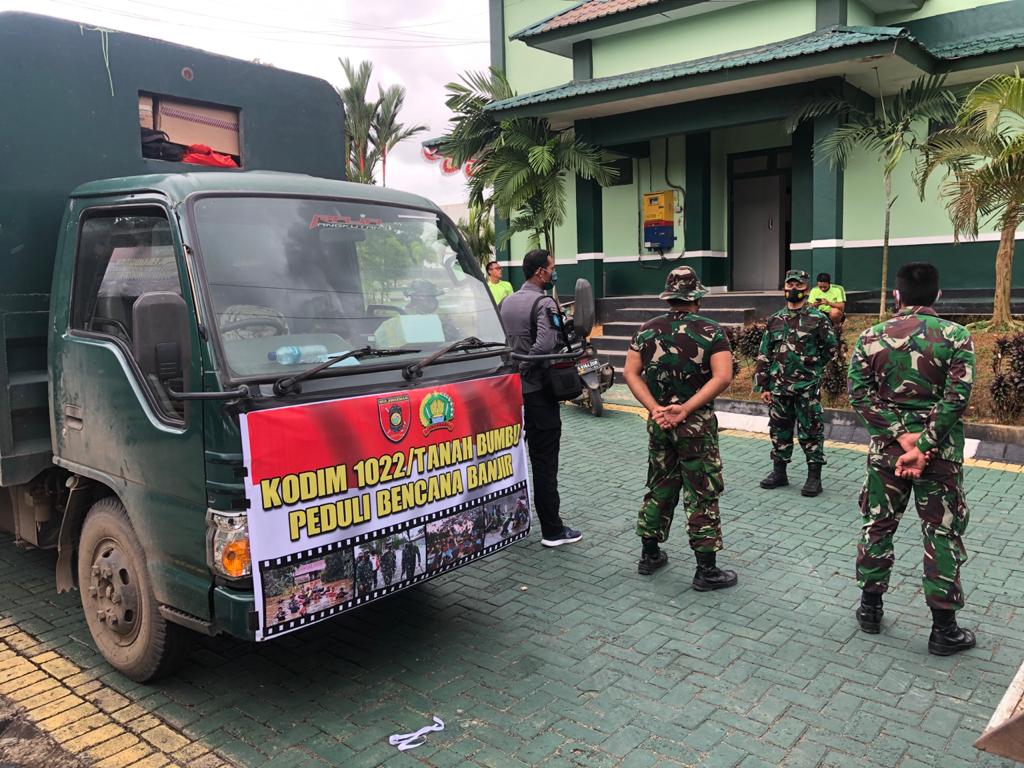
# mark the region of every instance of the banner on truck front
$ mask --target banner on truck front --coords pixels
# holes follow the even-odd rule
[[[248,523],[259,626],[257,640],[270,638],[308,625],[432,577],[496,551],[528,535],[530,522],[519,376],[511,375],[439,386],[256,411],[241,416],[242,441],[247,475]]]

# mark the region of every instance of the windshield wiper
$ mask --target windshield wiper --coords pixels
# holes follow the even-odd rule
[[[419,349],[404,349],[376,348],[368,346],[329,356],[316,365],[293,376],[281,377],[274,382],[273,389],[274,393],[279,396],[301,391],[299,384],[303,381],[320,372],[340,362],[351,358],[358,359],[371,356],[380,357],[416,353],[420,351]]]
[[[421,375],[424,368],[428,367],[444,356],[454,351],[498,347],[502,348],[490,354],[501,354],[509,349],[505,342],[485,342],[476,337],[471,336],[459,340],[443,347],[424,359],[403,367],[403,376],[407,381],[411,381]]]

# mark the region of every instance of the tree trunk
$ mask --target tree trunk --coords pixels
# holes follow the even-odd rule
[[[382,172],[382,187],[386,187],[386,173],[387,153],[386,149],[383,149],[381,154]]]
[[[883,242],[880,291],[881,291],[879,309],[879,321],[884,320],[886,307],[887,277],[889,258],[889,245],[892,198],[892,183],[891,174],[887,173],[884,176],[885,200]]]
[[[1002,228],[999,246],[996,257],[994,306],[992,318],[993,328],[1002,327],[1008,327],[1012,320],[1010,304],[1011,298],[1011,281],[1017,219],[1017,208],[1007,209],[1002,221]]]

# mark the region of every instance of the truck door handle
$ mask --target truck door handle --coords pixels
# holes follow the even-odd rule
[[[68,405],[64,406],[65,425],[70,429],[81,431],[84,425],[82,417],[82,410],[80,406]]]

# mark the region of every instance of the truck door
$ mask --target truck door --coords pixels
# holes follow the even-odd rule
[[[158,197],[148,204],[138,204],[136,195],[131,206],[98,200],[74,201],[72,210],[77,236],[68,231],[53,297],[54,315],[58,342],[51,351],[55,454],[57,464],[110,486],[121,499],[145,553],[157,601],[195,616],[208,619],[211,577],[205,559],[205,495],[201,404],[173,401],[167,390],[180,387],[191,391],[201,389],[200,360],[196,316],[175,219]],[[183,296],[189,317],[183,345],[190,351],[188,370],[181,371],[179,381],[168,382],[142,372],[133,318],[139,298],[157,291]],[[56,293],[63,273],[63,297]]]

